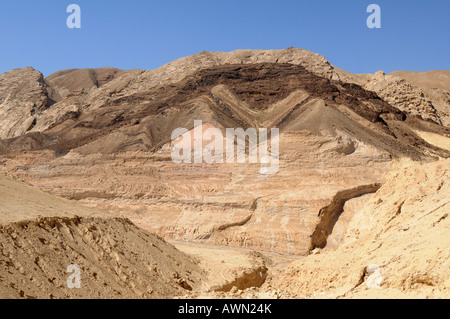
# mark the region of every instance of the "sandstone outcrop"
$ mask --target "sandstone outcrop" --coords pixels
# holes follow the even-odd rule
[[[391,73],[390,75],[404,79],[413,86],[423,92],[423,96],[432,102],[434,108],[435,108],[440,120],[442,121],[442,124],[448,127],[450,126],[450,71],[440,71],[416,72],[400,71]]]
[[[49,96],[50,90],[45,82],[42,74],[30,67],[22,69],[15,69],[0,75],[0,139],[12,138],[23,135],[32,129],[39,119],[41,115],[53,102]]]
[[[374,91],[387,102],[392,105],[408,114],[419,116],[425,120],[429,120],[442,125],[442,120],[432,102],[428,99],[424,97],[423,90],[414,87],[408,82],[402,78],[391,75],[386,75],[381,71],[375,74],[364,86],[367,90]]]

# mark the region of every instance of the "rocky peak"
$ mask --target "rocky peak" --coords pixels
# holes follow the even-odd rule
[[[48,87],[45,82],[42,73],[30,67],[15,69],[0,75],[0,138],[4,139],[19,136],[24,134],[34,126],[42,112],[51,104],[48,94]]]

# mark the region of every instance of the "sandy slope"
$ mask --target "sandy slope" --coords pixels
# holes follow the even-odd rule
[[[7,225],[11,223],[25,221],[43,217],[53,217],[57,216],[61,218],[66,217],[72,217],[81,214],[85,217],[107,217],[103,212],[89,208],[81,207],[66,199],[50,195],[27,183],[23,182],[18,182],[8,177],[0,175],[0,225]]]
[[[162,239],[139,228],[126,219],[109,217],[97,210],[82,207],[70,201],[46,194],[24,183],[17,182],[0,175],[0,298],[167,298],[182,294],[199,286],[203,273],[193,260]],[[81,289],[71,289],[67,288],[67,279],[71,273],[66,273],[67,267],[72,264],[77,264],[81,269]]]
[[[423,165],[404,161],[392,170],[387,181],[368,202],[365,208],[356,213],[348,228],[344,244],[334,251],[326,248],[319,254],[313,254],[302,260],[295,262],[278,281],[279,289],[288,291],[298,297],[349,298],[386,298],[413,297],[450,298],[450,243],[448,236],[450,229],[450,199],[448,195],[450,191],[450,160],[444,160]]]

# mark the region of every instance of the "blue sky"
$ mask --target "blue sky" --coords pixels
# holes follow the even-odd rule
[[[0,3],[0,73],[16,68],[30,66],[43,72],[45,76],[62,69],[112,66],[123,69],[153,69],[175,59],[203,51],[231,51],[237,49],[281,49],[293,46],[307,49],[325,56],[332,64],[354,73],[401,70],[424,71],[440,69],[450,70],[450,0],[308,0],[280,1],[248,0],[198,0],[185,1],[166,0],[162,1],[140,0],[117,1],[97,0],[10,0]],[[369,29],[366,25],[366,7],[373,2],[381,6],[382,29]],[[69,29],[66,25],[66,8],[71,2],[81,7],[81,29]]]

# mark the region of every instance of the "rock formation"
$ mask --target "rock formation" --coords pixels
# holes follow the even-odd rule
[[[450,222],[448,216],[450,211],[448,198],[449,188],[450,160],[445,160],[423,165],[403,160],[395,163],[385,183],[366,204],[364,208],[354,213],[347,230],[343,245],[335,250],[326,248],[319,254],[309,256],[292,264],[285,274],[279,278],[279,290],[286,290],[297,297],[348,298],[398,298],[411,297],[448,298],[450,294],[450,269],[448,265],[450,258],[450,244],[447,238]],[[375,269],[378,274],[373,276]]]
[[[285,50],[240,50],[232,52],[204,52],[174,61],[155,70],[118,70],[113,68],[60,71],[44,79],[40,73],[30,68],[10,71],[0,76],[0,158],[2,171],[15,178],[24,180],[47,192],[76,201],[83,206],[103,210],[115,217],[128,219],[144,229],[173,241],[250,249],[270,254],[275,252],[289,256],[306,256],[321,249],[340,249],[362,209],[384,189],[393,162],[402,157],[427,164],[450,157],[448,85],[439,85],[430,80],[431,75],[401,73],[351,74],[332,65],[322,56],[302,49],[290,48]],[[216,127],[225,134],[226,128],[279,128],[279,168],[276,174],[261,174],[260,164],[220,163],[174,163],[171,158],[172,130],[185,128],[193,135],[194,120],[201,120],[205,128]],[[232,282],[246,282],[239,276],[220,286],[232,289]],[[288,287],[293,294],[304,294],[304,289]],[[368,277],[379,272],[369,267]],[[250,267],[248,274],[263,273]]]

